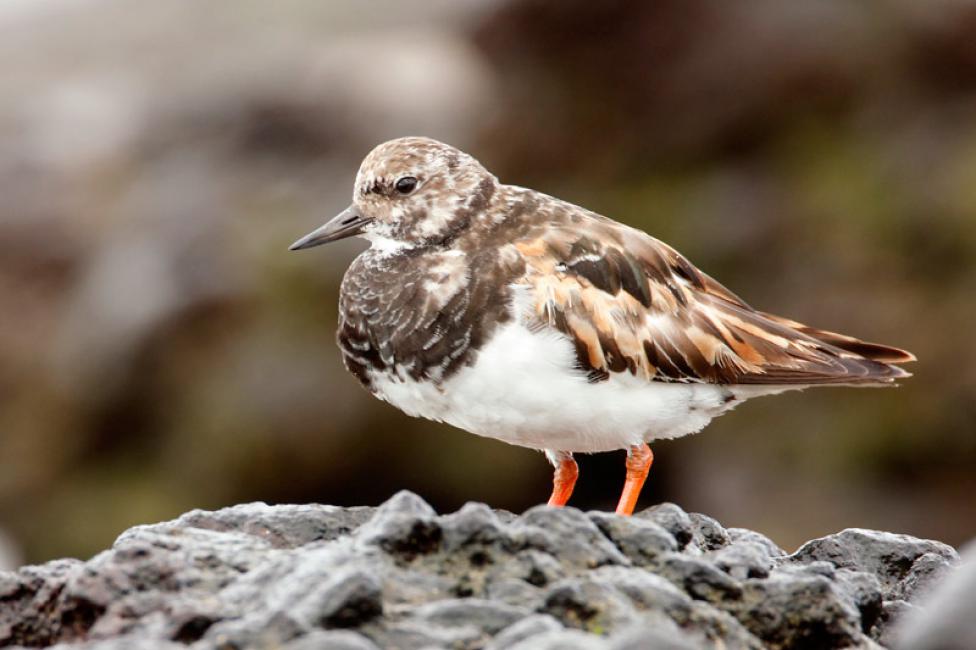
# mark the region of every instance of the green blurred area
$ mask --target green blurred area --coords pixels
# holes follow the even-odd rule
[[[26,561],[92,554],[126,527],[247,500],[371,504],[407,487],[446,511],[472,499],[518,511],[545,499],[551,474],[543,455],[407,417],[368,396],[342,368],[334,343],[338,283],[361,244],[347,243],[301,255],[287,253],[286,245],[346,205],[360,158],[382,139],[411,134],[430,135],[467,149],[505,181],[534,187],[641,228],[672,244],[711,275],[762,310],[915,352],[914,377],[895,390],[826,389],[755,401],[712,424],[703,434],[655,446],[656,462],[642,504],[670,500],[731,525],[759,529],[786,547],[848,526],[875,527],[960,543],[976,535],[976,357],[971,341],[976,305],[976,2],[890,0],[865,6],[841,2],[541,2],[213,3],[206,10],[188,0],[139,9],[120,0],[15,4],[0,10],[0,469],[0,526]],[[622,454],[582,457],[574,506],[610,509],[622,484]]]

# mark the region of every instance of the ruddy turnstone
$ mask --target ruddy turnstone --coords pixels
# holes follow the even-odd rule
[[[627,450],[626,479],[616,512],[631,515],[653,459],[648,442],[696,433],[713,419],[752,397],[821,385],[880,386],[911,375],[895,365],[915,360],[910,352],[811,327],[754,309],[666,244],[645,233],[575,205],[530,189],[503,184],[472,156],[430,138],[407,137],[380,144],[367,155],[358,172],[351,207],[290,246],[294,251],[357,235],[372,243],[348,268],[341,285],[338,342],[346,368],[374,395],[411,415],[442,421],[476,434],[543,451],[555,468],[550,506],[566,504],[579,474],[572,453]]]

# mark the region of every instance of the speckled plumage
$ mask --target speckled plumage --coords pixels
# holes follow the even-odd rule
[[[881,385],[909,375],[895,365],[915,359],[910,353],[815,328],[756,310],[699,270],[675,250],[644,233],[574,205],[528,189],[502,184],[472,157],[444,144],[424,138],[404,138],[381,144],[366,157],[357,176],[353,205],[342,216],[295,244],[298,249],[349,235],[360,235],[373,243],[349,268],[341,286],[338,342],[347,368],[375,395],[411,414],[446,421],[476,433],[547,451],[554,462],[574,452],[636,447],[656,438],[674,437],[700,430],[708,421],[749,397],[816,385]]]

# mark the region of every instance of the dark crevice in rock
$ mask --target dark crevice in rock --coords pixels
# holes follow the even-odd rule
[[[191,644],[201,639],[206,632],[213,624],[215,620],[209,617],[203,616],[194,616],[181,624],[172,637],[173,640],[184,644]]]
[[[61,625],[60,641],[84,638],[96,621],[105,611],[105,607],[92,602],[84,598],[70,598],[61,606],[60,627]]]

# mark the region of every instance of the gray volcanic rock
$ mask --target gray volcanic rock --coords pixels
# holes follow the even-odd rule
[[[901,621],[892,635],[894,641],[892,645],[900,650],[971,650],[976,647],[976,543],[971,543],[963,550],[961,566],[937,586]]]
[[[629,519],[606,513],[537,507],[517,516],[472,503],[452,514],[439,515],[418,496],[403,491],[378,508],[247,504],[212,512],[194,511],[170,522],[133,528],[121,535],[112,548],[86,562],[62,560],[0,574],[0,646],[111,648],[257,648],[374,650],[378,648],[570,648],[627,650],[641,648],[877,648],[901,613],[910,611],[917,592],[946,573],[958,557],[946,544],[875,531],[849,530],[810,542],[790,556],[758,532],[723,528],[716,520],[663,503]]]

